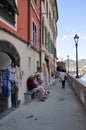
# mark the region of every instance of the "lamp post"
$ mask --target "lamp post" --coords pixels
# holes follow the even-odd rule
[[[74,38],[76,49],[76,78],[79,78],[78,73],[78,43],[79,37],[76,33],[74,37]]]
[[[67,55],[67,59],[68,67],[68,74],[69,72],[69,55]]]

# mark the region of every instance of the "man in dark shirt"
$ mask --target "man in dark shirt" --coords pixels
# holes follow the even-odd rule
[[[32,74],[31,77],[28,78],[27,83],[27,87],[28,91],[32,91],[30,92],[36,93],[38,90],[39,94],[40,101],[44,101],[44,97],[43,99],[44,95],[44,94],[40,86],[40,85],[35,84],[34,80],[34,76]]]

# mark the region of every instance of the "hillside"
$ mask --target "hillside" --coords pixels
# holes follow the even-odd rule
[[[86,59],[81,59],[78,61],[78,65],[79,69],[82,69],[80,70],[86,69]],[[76,61],[75,61],[71,59],[69,59],[69,69],[72,70],[70,69],[75,69],[76,67]],[[68,60],[65,60],[66,66],[67,68],[68,66]]]

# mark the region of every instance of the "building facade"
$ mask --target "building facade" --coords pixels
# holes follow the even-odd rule
[[[42,24],[41,29],[41,63],[43,70],[43,75],[42,75],[44,79],[46,85],[48,85],[50,80],[51,80],[52,77],[55,73],[55,67],[56,51],[56,42],[57,32],[57,28],[56,23],[58,19],[58,13],[56,0],[42,0],[41,5],[41,26]]]
[[[29,51],[27,47],[28,33],[28,13],[27,11],[28,5],[26,0],[24,4],[20,2],[22,1],[20,0],[10,0],[12,1],[6,0],[1,0],[0,3],[0,42],[0,59],[2,62],[1,61],[0,72],[0,98],[1,96],[0,101],[0,111],[10,108],[15,105],[16,106],[19,101],[24,102],[24,91],[26,91],[26,81],[28,69],[28,63],[27,58],[28,60],[28,55]],[[16,85],[17,87],[16,89],[15,96],[12,91]],[[14,87],[13,83],[15,82],[16,83]]]
[[[49,81],[53,72],[54,74],[54,61],[56,56],[55,51],[56,51],[55,47],[56,33],[56,22],[58,18],[57,14],[57,10],[56,1],[54,0],[26,0],[22,3],[21,0],[0,0],[0,62],[1,60],[0,67],[0,112],[15,106],[19,103],[23,103],[25,99],[24,94],[27,90],[27,79],[30,75],[40,71],[41,69],[41,75],[44,80],[47,85],[48,83],[48,79]],[[47,11],[47,14],[45,14],[45,11]]]
[[[31,50],[31,52],[29,58],[29,63],[31,67],[30,69],[29,67],[29,71],[31,70],[30,74],[31,73],[33,74],[37,72],[37,69],[40,65],[40,49],[41,45],[40,47],[41,35],[41,28],[40,17],[41,5],[41,1],[39,0],[40,1],[36,0],[29,0],[29,11],[28,9],[29,16],[29,20],[28,31],[29,29],[28,36],[28,45]]]

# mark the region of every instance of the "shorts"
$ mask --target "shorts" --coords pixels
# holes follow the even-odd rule
[[[39,90],[37,88],[33,88],[31,91],[31,92],[35,93]]]

